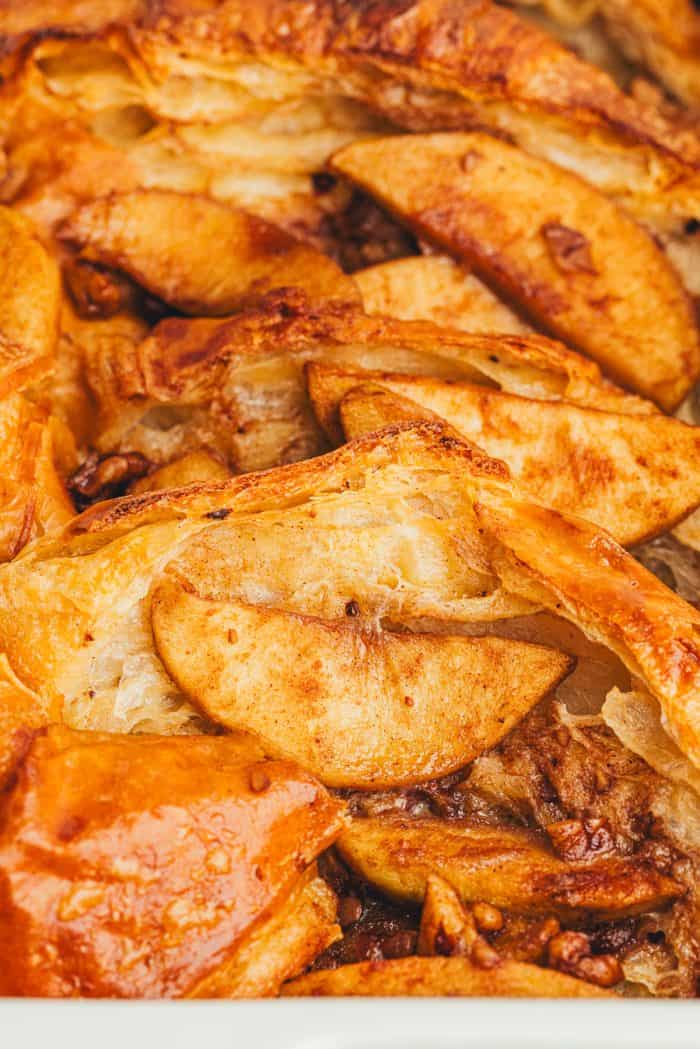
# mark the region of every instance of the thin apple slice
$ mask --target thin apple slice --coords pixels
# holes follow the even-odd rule
[[[656,870],[650,863],[636,858],[604,857],[589,863],[571,863],[558,858],[536,833],[524,830],[473,824],[463,821],[426,818],[408,820],[385,818],[355,819],[340,837],[336,845],[343,859],[355,872],[392,898],[417,903],[424,899],[428,877],[437,872],[456,889],[464,902],[486,901],[500,908],[526,914],[553,913],[568,920],[586,915],[601,919],[611,919],[658,909],[685,891],[682,887]]]
[[[0,207],[0,328],[0,398],[44,378],[52,367],[59,332],[60,282],[57,266],[45,250],[28,219],[14,210]]]
[[[283,987],[282,994],[289,997],[319,996],[402,997],[439,997],[576,998],[610,998],[614,995],[588,983],[552,970],[525,963],[504,960],[490,968],[479,967],[466,958],[453,958],[412,956],[401,959],[363,962],[328,970],[318,970],[302,976]]]
[[[470,271],[444,256],[419,256],[404,258],[370,267],[354,274],[366,312],[409,320],[429,320],[441,326],[472,332],[496,332],[522,334],[530,330],[527,324]]]
[[[348,146],[333,158],[333,168],[375,196],[416,231],[470,266],[482,277],[522,305],[538,323],[591,356],[610,376],[669,410],[677,406],[700,374],[700,343],[691,303],[675,270],[648,233],[614,203],[578,177],[486,134],[475,133],[387,138]]]
[[[314,298],[358,302],[360,296],[351,278],[344,275],[336,263],[316,249],[295,239],[291,234],[254,215],[196,195],[151,189],[107,196],[82,206],[62,226],[60,236],[66,242],[83,250],[84,256],[125,272],[152,293],[185,313],[218,316],[227,314],[270,289],[285,286],[301,286]]]
[[[349,441],[382,426],[413,419],[442,417],[461,434],[507,464],[522,490],[539,503],[588,519],[611,533],[622,545],[632,545],[668,530],[700,505],[700,430],[659,413],[645,417],[598,411],[560,402],[534,400],[466,383],[329,366],[315,362],[307,365],[307,385],[316,416],[331,440],[338,444],[341,427]],[[377,384],[394,396],[382,398],[376,389],[356,388],[362,383]]]
[[[278,995],[281,985],[304,971],[311,962],[343,934],[336,922],[337,900],[334,892],[319,875],[315,863],[305,872],[286,899],[277,905],[270,916],[252,928],[226,962],[212,973],[187,995],[191,998],[258,998]]]
[[[157,652],[178,686],[216,723],[257,733],[270,753],[294,758],[331,786],[366,788],[414,783],[441,776],[463,766],[495,744],[568,672],[571,659],[553,649],[495,638],[473,638],[393,633],[330,622],[235,600],[217,601],[202,599],[177,579],[167,576],[156,584],[151,603],[151,619]]]

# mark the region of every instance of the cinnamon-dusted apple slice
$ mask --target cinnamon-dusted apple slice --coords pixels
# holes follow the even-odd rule
[[[343,966],[330,970],[316,970],[294,980],[282,987],[282,995],[290,997],[318,996],[405,997],[427,997],[588,998],[611,998],[612,993],[573,977],[526,963],[504,960],[490,967],[481,967],[462,957],[429,957],[412,956],[400,959],[362,962]]]
[[[584,517],[609,531],[623,545],[631,545],[667,530],[700,505],[700,430],[660,414],[645,417],[605,412],[560,402],[535,400],[467,383],[330,366],[315,361],[306,366],[308,390],[318,420],[335,444],[344,436],[350,440],[380,427],[414,418],[439,416],[493,457],[505,461],[522,489],[537,502]]]
[[[469,270],[445,256],[418,256],[404,258],[373,266],[355,273],[353,278],[359,289],[366,312],[409,320],[429,320],[441,326],[474,332],[524,333],[530,330],[527,324]]]
[[[601,919],[612,919],[660,908],[685,891],[679,884],[659,873],[651,863],[637,858],[607,856],[585,863],[571,863],[557,857],[538,832],[474,824],[464,821],[427,818],[405,819],[381,817],[353,820],[336,843],[343,859],[355,872],[392,898],[417,903],[423,900],[429,875],[437,872],[455,888],[464,902],[486,901],[498,907],[525,914],[553,913],[569,920],[586,915]]]
[[[0,873],[4,887],[3,921],[0,933],[0,991],[8,996],[181,997],[197,991],[208,978],[215,992],[226,993],[226,973],[235,982],[234,958],[239,947],[250,958],[252,932],[259,920],[269,918],[285,906],[302,872],[336,836],[343,823],[342,807],[306,772],[290,762],[265,760],[258,742],[246,736],[179,738],[85,734],[55,726],[37,735],[20,767],[0,819]],[[292,936],[289,968],[306,957],[305,949]],[[261,971],[260,987],[269,987],[268,975]],[[319,913],[320,923],[328,928],[328,914]]]
[[[242,940],[230,959],[199,983],[187,996],[194,998],[258,998],[276,995],[283,984],[305,970],[323,951],[343,935],[336,921],[337,899],[334,892],[320,876],[314,863],[302,876],[287,898],[268,918],[256,924]]]
[[[531,612],[531,603],[505,594],[488,566],[473,518],[470,479],[482,476],[487,483],[508,484],[505,468],[464,443],[447,439],[440,426],[408,427],[362,440],[319,458],[271,471],[183,489],[151,492],[92,507],[56,536],[38,541],[25,555],[0,570],[0,645],[24,686],[52,700],[72,727],[110,731],[193,732],[202,722],[164,669],[154,649],[148,601],[153,581],[171,561],[203,596],[277,601],[278,607],[331,619],[360,614],[370,620],[386,616],[396,623],[423,616],[444,621],[483,621]]]
[[[700,345],[691,303],[674,269],[650,236],[615,204],[578,177],[486,134],[475,133],[388,138],[349,146],[333,157],[333,169],[360,184],[422,235],[475,268],[478,274],[518,302],[541,324],[594,358],[610,376],[670,410],[681,401],[700,373]]]
[[[467,764],[501,739],[530,708],[562,679],[572,663],[567,656],[546,647],[495,638],[474,638],[392,633],[346,621],[335,623],[234,600],[218,601],[203,599],[177,579],[168,576],[156,585],[151,602],[151,619],[157,652],[175,682],[215,722],[259,735],[269,753],[292,757],[331,786],[365,788],[413,783],[439,777]]]
[[[202,196],[150,189],[108,196],[81,206],[62,226],[60,236],[66,242],[82,249],[84,256],[125,272],[150,292],[185,313],[205,315],[225,315],[275,287],[301,286],[314,298],[359,302],[357,287],[330,258],[263,219]]]
[[[5,207],[0,208],[0,398],[44,377],[51,369],[58,337],[60,300],[60,281],[57,267],[42,245],[31,224],[22,214]]]

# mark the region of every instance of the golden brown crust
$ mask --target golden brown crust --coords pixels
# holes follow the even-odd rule
[[[136,34],[145,49],[154,45],[161,58],[168,48],[183,47],[194,54],[218,55],[230,59],[250,52],[272,61],[293,58],[308,66],[351,74],[361,62],[420,87],[424,85],[461,94],[467,99],[509,100],[526,109],[571,117],[585,125],[642,142],[652,142],[675,152],[682,148],[669,128],[645,118],[606,75],[582,62],[554,40],[489,0],[466,0],[457,6],[448,0],[421,0],[417,2],[357,0],[341,7],[326,0],[301,5],[279,0],[265,0],[253,9],[230,0],[224,5],[208,0],[193,13],[187,0],[158,0],[152,3]],[[411,110],[410,101],[404,110],[392,108],[392,115],[420,121],[420,109]],[[381,95],[371,100],[381,105]]]
[[[304,363],[315,360],[432,375],[447,379],[469,379],[544,398],[560,398],[631,413],[654,411],[651,403],[626,394],[601,378],[597,366],[559,344],[535,335],[493,336],[441,329],[427,322],[410,322],[365,315],[358,309],[330,303],[321,306],[311,303],[299,288],[269,295],[257,307],[227,320],[171,318],[161,323],[139,347],[106,346],[91,357],[86,372],[99,409],[95,442],[102,453],[137,450],[157,464],[205,446],[239,472],[263,469],[321,453],[329,447],[310,410],[302,371]],[[180,424],[163,435],[148,425],[150,411],[174,408]]]
[[[475,509],[480,522],[500,545],[492,551],[500,578],[522,596],[537,602],[547,590],[546,604],[575,621],[593,638],[602,641],[620,656],[632,673],[642,678],[661,704],[665,727],[694,764],[700,766],[700,612],[659,584],[657,580],[610,538],[579,518],[566,518],[550,510],[531,505],[521,515],[513,503],[508,506],[501,500],[488,498]]]

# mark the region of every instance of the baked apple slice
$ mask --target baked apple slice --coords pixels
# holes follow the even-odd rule
[[[353,820],[336,843],[341,856],[354,872],[394,899],[419,903],[424,899],[429,875],[438,873],[456,889],[464,903],[483,901],[520,914],[554,914],[569,921],[586,916],[601,919],[612,919],[658,909],[684,893],[683,887],[660,873],[648,862],[638,858],[607,855],[586,862],[572,863],[559,858],[537,832],[460,821],[427,818],[405,819],[381,817]]]
[[[365,997],[435,997],[580,998],[610,998],[615,996],[594,985],[559,972],[520,962],[503,960],[489,967],[481,967],[462,957],[429,957],[412,956],[395,960],[369,961],[343,966],[330,970],[315,970],[283,986],[282,995],[290,997],[356,996]]]
[[[475,268],[476,272],[506,295],[513,297],[538,323],[594,358],[611,377],[670,410],[678,405],[700,374],[700,345],[691,303],[673,267],[648,233],[605,196],[578,177],[486,134],[473,133],[389,138],[353,144],[333,157],[333,168],[374,195],[419,234]]]
[[[359,302],[359,292],[354,284],[329,257],[259,217],[202,196],[150,189],[108,196],[83,205],[61,226],[60,239],[82,250],[83,256],[121,270],[162,300],[185,313],[216,316],[228,314],[274,287],[301,286],[314,298]]]
[[[314,361],[305,366],[309,395],[320,424],[334,443],[355,438],[380,427],[414,418],[441,417],[463,435],[509,466],[515,482],[537,502],[584,517],[610,532],[622,545],[630,545],[666,531],[700,505],[700,430],[659,413],[644,417],[584,408],[564,402],[535,400],[463,382],[334,367]],[[381,396],[378,386],[392,397]],[[371,390],[360,384],[375,384]]]
[[[366,312],[407,320],[429,320],[441,326],[472,332],[525,333],[531,330],[523,319],[501,300],[467,268],[456,264],[449,257],[428,255],[404,258],[372,266],[355,273],[354,280],[359,289]]]
[[[259,744],[243,734],[185,739],[86,734],[55,726],[36,734],[6,797],[0,819],[0,883],[3,887],[3,920],[0,935],[0,993],[7,995],[55,997],[179,997],[205,992],[225,996],[243,988],[246,993],[276,991],[277,980],[308,962],[308,948],[295,933],[277,943],[278,956],[262,964],[259,953],[281,910],[293,909],[317,943],[337,934],[330,908],[322,904],[312,916],[302,914],[310,901],[289,897],[300,885],[299,876],[334,839],[343,825],[342,807],[309,774],[290,762],[265,760]]]
[[[499,741],[570,670],[571,660],[561,653],[541,646],[492,637],[457,637],[391,633],[351,616],[339,623],[233,600],[219,601],[198,597],[186,583],[170,576],[157,583],[151,600],[151,619],[157,652],[173,680],[213,722],[258,734],[269,753],[294,758],[330,786],[368,788],[416,783],[438,777],[462,767]]]

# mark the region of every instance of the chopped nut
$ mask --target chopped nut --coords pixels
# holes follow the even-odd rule
[[[471,909],[475,922],[479,930],[486,932],[498,931],[503,928],[504,920],[502,913],[496,907],[484,902],[476,902]]]
[[[345,896],[340,899],[338,907],[338,921],[343,928],[359,921],[363,913],[363,906],[361,902],[357,897],[351,896]]]
[[[417,938],[417,934],[413,931],[409,930],[401,930],[381,942],[381,950],[384,957],[388,959],[406,957],[414,952]]]
[[[586,935],[579,932],[567,931],[559,934],[550,941],[548,953],[549,964],[560,971],[603,987],[609,987],[620,981],[623,975],[619,961],[612,955],[592,955],[590,942]]]
[[[594,855],[600,855],[614,851],[614,839],[605,820],[596,818],[584,820],[576,819],[562,821],[548,825],[546,829],[552,843],[558,855],[569,862],[586,859]]]
[[[100,458],[97,452],[91,451],[83,463],[68,480],[67,485],[79,509],[83,508],[93,502],[120,494],[129,482],[150,473],[151,464],[141,453],[135,452],[118,453]]]
[[[483,969],[490,969],[494,968],[501,963],[502,959],[496,950],[480,936],[473,944],[470,955],[470,959],[473,964]]]
[[[125,278],[103,266],[86,259],[78,258],[64,263],[63,269],[64,278],[77,312],[82,317],[94,319],[105,319],[113,316],[128,306],[132,295],[132,288]]]
[[[578,231],[557,223],[547,223],[542,227],[541,231],[549,249],[551,256],[561,271],[568,273],[587,273],[593,275],[598,275],[592,259],[590,244],[586,237]]]
[[[497,939],[499,953],[504,957],[513,960],[523,962],[537,962],[543,959],[549,942],[560,932],[560,924],[556,918],[549,917],[534,922],[528,925],[523,932]]]

